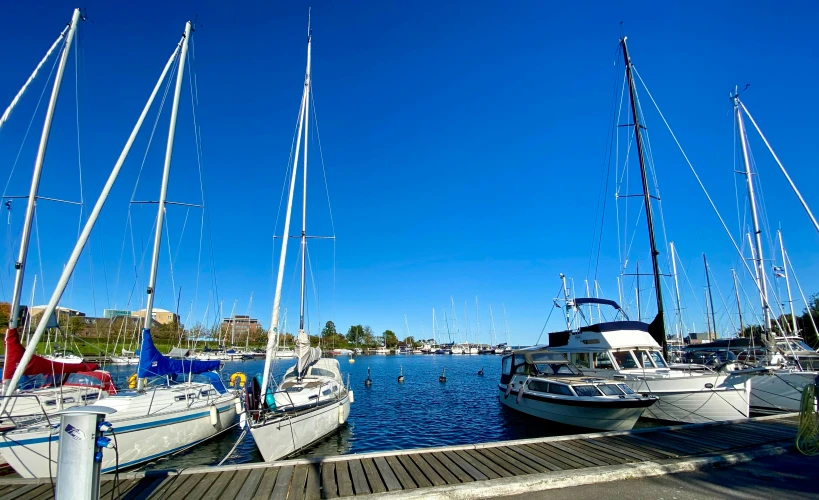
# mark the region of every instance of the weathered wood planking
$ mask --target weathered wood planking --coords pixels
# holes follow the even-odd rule
[[[102,498],[118,497],[127,500],[217,500],[267,498],[285,500],[314,500],[452,485],[547,472],[555,472],[601,466],[674,459],[696,455],[725,452],[763,445],[793,441],[799,421],[791,415],[712,425],[679,426],[623,432],[605,433],[482,444],[333,457],[326,460],[291,460],[268,465],[251,465],[205,469],[200,471],[153,471],[142,474],[124,474],[118,485],[108,475],[103,478],[100,489]],[[0,500],[37,499],[54,498],[51,482],[0,478]]]

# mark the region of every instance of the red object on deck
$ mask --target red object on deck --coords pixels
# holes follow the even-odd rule
[[[61,375],[80,372],[89,372],[97,369],[98,365],[94,363],[63,363],[50,360],[35,354],[29,362],[23,374],[28,375],[46,374],[47,375]],[[3,381],[10,380],[13,376],[15,370],[22,359],[25,349],[21,344],[17,330],[9,328],[5,337],[5,357],[3,371]]]

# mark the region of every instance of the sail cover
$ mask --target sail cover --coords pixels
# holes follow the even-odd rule
[[[143,334],[142,345],[137,372],[139,378],[167,375],[178,373],[190,373],[197,374],[205,372],[218,370],[220,366],[220,361],[206,361],[182,359],[171,359],[161,354],[155,346],[149,329],[144,329]]]
[[[298,336],[295,345],[295,354],[297,358],[297,370],[300,375],[301,376],[309,365],[321,358],[321,349],[317,347],[315,348],[310,347],[310,343],[308,335],[303,330],[299,330]]]
[[[56,375],[92,371],[97,369],[99,365],[92,363],[64,363],[53,361],[37,355],[33,355],[22,375],[35,375],[39,374]],[[3,371],[3,381],[12,379],[15,370],[19,364],[23,357],[25,350],[20,341],[17,329],[8,329],[5,338],[5,357]]]

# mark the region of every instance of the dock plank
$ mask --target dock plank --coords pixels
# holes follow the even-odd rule
[[[396,457],[401,463],[401,464],[410,476],[415,484],[419,487],[429,487],[433,485],[425,476],[415,464],[408,455],[399,455]]]
[[[309,465],[297,465],[293,473],[289,490],[287,496],[287,500],[303,500],[305,497],[305,490],[307,479],[309,472]]]
[[[338,498],[338,490],[335,475],[335,463],[331,462],[324,462],[321,467],[321,498]]]
[[[447,456],[441,452],[433,452],[432,454],[442,465],[445,468],[458,478],[459,482],[464,483],[473,481],[472,477],[464,471],[453,462]]]
[[[612,442],[638,450],[650,455],[654,456],[659,459],[675,458],[679,457],[676,453],[672,453],[631,439],[631,436],[614,436],[610,438]]]
[[[460,484],[461,482],[456,476],[440,463],[432,453],[422,453],[424,454],[419,454],[429,465],[447,484]]]
[[[181,489],[184,485],[190,481],[190,485],[196,483],[200,478],[195,477],[195,475],[176,475],[170,477],[147,498],[152,499],[166,499],[173,498],[177,491],[189,491],[189,489]],[[219,475],[227,475],[231,477],[235,474],[232,471],[219,473]],[[205,500],[212,500],[217,497],[209,493],[209,494],[205,496]]]
[[[190,497],[196,499],[203,498],[205,495],[211,488],[219,476],[218,474],[205,474],[201,481],[200,481],[191,489],[187,489],[190,493]],[[103,495],[100,495],[100,498],[103,498]]]
[[[459,467],[476,481],[488,479],[487,476],[465,459],[454,451],[446,451],[442,452]]]
[[[467,452],[473,450],[457,450],[453,452],[478,470],[489,479],[496,479],[502,477],[497,473],[492,469],[494,468],[488,466],[474,456]]]
[[[520,460],[516,457],[506,452],[505,447],[497,447],[491,449],[491,453],[500,459],[501,462],[506,462],[520,471],[519,475],[537,473],[542,471],[537,468],[535,468]]]
[[[497,475],[500,477],[513,477],[515,474],[507,470],[499,464],[495,463],[491,458],[485,454],[481,453],[481,450],[463,450],[464,453],[470,456],[478,462],[484,465],[486,469],[491,470],[492,474]],[[487,475],[491,477],[488,473]]]
[[[41,494],[45,492],[49,492],[52,488],[50,482],[45,484],[28,484],[18,488],[14,491],[10,492],[3,497],[4,500],[27,499]]]
[[[272,492],[269,498],[272,500],[286,500],[287,498],[294,469],[294,466],[280,466]],[[231,498],[229,495],[227,498]]]
[[[407,455],[410,459],[423,473],[426,478],[435,486],[442,486],[448,484],[426,461],[420,454],[411,454]]]
[[[251,499],[255,497],[256,492],[264,475],[264,469],[258,468],[252,470],[245,481],[243,485],[236,494],[236,499],[239,500]],[[198,498],[193,496],[190,498]]]
[[[556,460],[551,460],[547,458],[539,456],[538,454],[533,453],[524,446],[514,446],[509,448],[518,454],[538,464],[542,467],[544,467],[548,470],[555,471],[564,470],[565,467],[560,465]]]
[[[648,446],[652,446],[657,448],[664,449],[677,454],[678,457],[690,456],[692,453],[686,449],[683,445],[660,439],[650,439],[644,436],[630,435],[629,439],[644,443]]]
[[[511,461],[505,455],[501,455],[496,452],[496,446],[491,448],[483,448],[478,451],[479,453],[494,463],[499,467],[509,472],[512,476],[525,475],[531,473],[528,469],[519,467]]]
[[[589,453],[584,450],[575,447],[571,445],[571,441],[552,442],[548,443],[548,445],[560,450],[571,456],[575,456],[593,464],[596,466],[604,466],[616,464],[618,462],[601,460],[595,454]]]
[[[553,464],[561,470],[568,470],[580,468],[582,467],[574,464],[575,463],[564,460],[555,454],[549,454],[535,447],[528,445],[520,445],[519,447],[524,450],[541,459]]]
[[[384,457],[375,457],[373,460],[388,491],[397,491],[402,489],[400,483]]]
[[[268,498],[271,496],[275,483],[279,468],[277,467],[270,467],[265,469],[264,474],[256,491],[257,498]]]
[[[605,439],[589,439],[587,440],[583,440],[583,442],[597,447],[598,448],[613,454],[621,454],[625,457],[630,457],[632,461],[649,461],[654,459],[655,457],[634,449],[614,443],[606,441]]]
[[[321,470],[318,463],[315,463],[308,465],[308,474],[306,482],[305,495],[305,500],[318,500],[321,496]]]
[[[369,486],[372,493],[382,493],[388,491],[372,459],[370,458],[363,458],[361,462],[368,480]]]
[[[597,465],[591,462],[553,446],[549,443],[530,443],[527,446],[536,450],[547,456],[558,460],[574,468],[593,467]]]
[[[236,472],[236,473],[221,493],[220,498],[235,498],[239,491],[241,490],[249,476],[251,471],[248,469],[244,469]]]
[[[354,495],[353,484],[350,475],[347,461],[340,461],[335,464],[336,481],[337,481],[339,497],[352,496]]]
[[[612,461],[618,464],[634,463],[639,460],[618,450],[613,451],[597,444],[592,438],[587,440],[580,440],[571,442],[571,446],[584,450],[588,453],[593,453],[595,456],[604,460]]]
[[[414,489],[418,486],[416,484],[396,456],[389,456],[385,458],[404,489]]]
[[[368,485],[367,478],[360,460],[354,460],[349,460],[349,465],[350,473],[356,495],[370,494],[371,492]]]

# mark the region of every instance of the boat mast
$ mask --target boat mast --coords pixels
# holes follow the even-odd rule
[[[639,259],[636,263],[636,287],[635,291],[636,295],[636,301],[638,316],[638,321],[641,321],[641,317],[640,284]]]
[[[779,231],[777,231],[783,263],[783,271],[786,283],[787,295],[788,293],[789,308],[791,317],[793,334],[796,335],[798,334],[796,319],[793,308],[793,302],[789,280],[789,271],[783,243],[782,233],[780,229]]]
[[[740,332],[741,336],[744,332],[744,327],[742,315],[741,304],[738,286],[737,276],[735,271],[732,267],[732,273],[735,291],[735,295],[738,311],[739,316]]]
[[[657,316],[652,323],[658,330],[654,332],[650,332],[660,344],[665,355],[667,352],[667,342],[665,331],[660,268],[658,259],[659,253],[656,246],[654,230],[653,216],[643,144],[636,92],[636,88],[632,73],[632,67],[626,43],[627,38],[623,37],[621,41],[625,63],[628,82],[634,129],[641,174],[648,232],[652,261],[657,309]]]
[[[677,262],[676,263],[677,257],[674,242],[670,242],[670,248],[672,264],[672,269],[674,278],[676,303],[679,322],[679,339],[682,344],[683,323],[681,311],[681,303],[679,285],[678,281]]]
[[[270,381],[270,373],[274,351],[277,347],[279,334],[279,324],[281,301],[284,273],[292,212],[292,207],[297,176],[299,156],[301,148],[302,132],[304,125],[305,106],[309,97],[306,77],[299,114],[298,129],[296,136],[296,143],[289,189],[288,201],[282,238],[282,248],[280,256],[272,314],[265,354],[265,364],[262,375],[262,390],[266,391]],[[308,36],[308,55],[310,43],[310,36]]]
[[[23,284],[24,274],[34,214],[45,156],[56,106],[72,43],[80,17],[80,9],[75,9],[70,24],[54,81],[37,152],[24,221],[18,258],[15,264],[15,279],[10,309],[9,330],[17,329],[19,320],[19,309]],[[41,323],[47,323],[48,316],[43,316]]]
[[[707,262],[705,253],[703,253],[703,259],[707,284],[708,300],[710,305],[711,319],[711,324],[714,332],[714,336],[715,340],[717,336],[717,330],[715,316],[715,312],[711,287],[710,280],[710,275],[709,268]]]
[[[475,298],[476,312],[476,326],[477,330],[476,335],[476,341],[479,345],[480,343],[481,331],[479,317],[479,307],[478,298],[477,294]]]
[[[433,341],[436,346],[437,344],[437,333],[436,322],[435,309],[436,308],[432,307],[432,329]]]
[[[236,320],[235,311],[238,300],[236,299],[235,298],[234,303],[232,308],[231,317],[231,346],[232,348],[235,344],[235,326]]]
[[[246,339],[245,352],[247,353],[249,349],[249,340],[251,324],[250,323],[250,319],[252,316],[252,310],[253,292],[251,292],[249,301],[248,312],[248,319],[247,326]]]
[[[164,162],[162,180],[158,204],[157,217],[148,286],[145,312],[144,331],[150,331],[153,321],[152,314],[154,303],[156,282],[161,246],[165,208],[170,171],[181,90],[184,79],[186,56],[192,26],[189,20],[186,24],[180,52],[170,119],[169,129]],[[144,379],[139,378],[137,391],[143,390]]]
[[[492,334],[492,340],[493,346],[497,346],[496,340],[496,336],[494,320],[491,304],[488,305],[490,318],[490,323]]]
[[[753,179],[752,175],[744,125],[738,93],[735,89],[732,97],[740,140],[743,160],[745,168],[745,173],[751,211],[754,234],[755,260],[758,280],[757,284],[760,294],[764,323],[763,327],[767,335],[770,332],[771,326],[770,310],[767,295],[767,287],[762,249],[761,230],[760,230]]]
[[[311,83],[310,79],[311,67],[311,39],[312,35],[310,27],[310,14],[308,13],[307,63],[304,86],[304,109],[303,113],[304,125],[304,143],[303,166],[303,190],[301,246],[301,278],[300,301],[300,310],[299,333],[304,332],[305,298],[307,245],[306,228],[307,198],[307,178],[308,156],[309,118],[309,113],[310,89]]]
[[[505,303],[502,302],[502,305],[504,317],[505,332],[507,347],[510,343],[510,336],[508,324],[507,315],[505,307]]]

